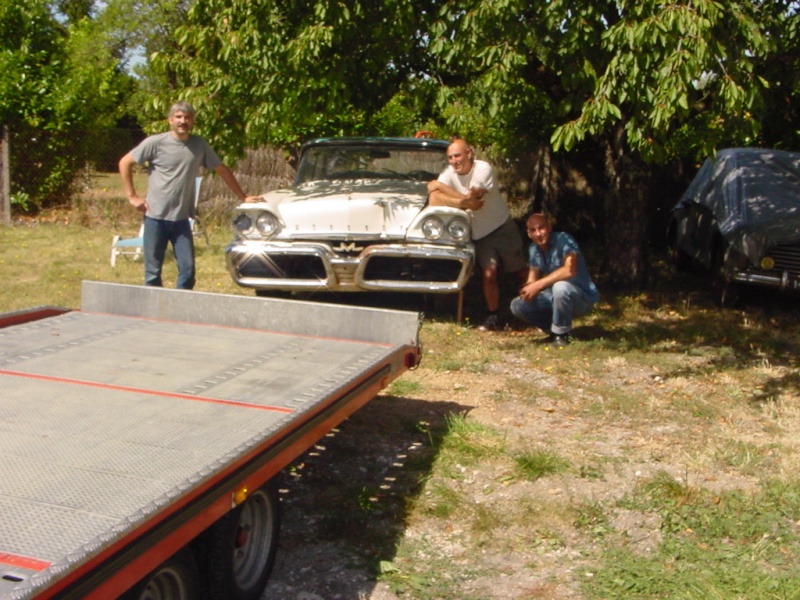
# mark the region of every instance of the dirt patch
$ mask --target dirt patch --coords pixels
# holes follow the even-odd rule
[[[497,400],[495,395],[505,388],[510,377],[533,382],[531,389],[559,385],[555,376],[510,361],[489,366],[486,373],[441,372],[423,368],[404,376],[420,384],[421,393],[411,398],[379,396],[336,430],[283,476],[283,528],[278,558],[265,598],[293,600],[387,600],[419,596],[410,588],[400,595],[376,579],[382,563],[395,561],[395,548],[406,536],[431,560],[452,564],[452,577],[463,576],[463,597],[488,598],[580,598],[575,567],[586,562],[586,541],[563,516],[547,507],[582,498],[598,503],[613,500],[652,466],[647,460],[633,461],[601,478],[559,477],[532,482],[503,483],[509,465],[497,465],[498,470],[465,468],[456,485],[459,494],[495,511],[519,509],[521,496],[538,523],[536,539],[525,539],[512,531],[498,531],[491,535],[508,536],[509,544],[501,551],[491,545],[483,555],[475,556],[469,522],[455,514],[443,528],[441,519],[408,514],[413,499],[425,492],[433,460],[429,430],[441,429],[447,416],[463,413],[507,437],[507,443],[519,448],[551,444],[554,435],[563,440],[557,451],[565,455],[583,455],[587,442],[592,453],[612,459],[635,447],[644,448],[643,436],[620,425],[604,427],[599,433],[595,423],[576,418],[568,403],[532,402],[530,398]],[[657,543],[658,526],[646,516],[621,512],[616,524],[643,553]]]
[[[753,409],[753,404],[713,403],[711,409],[696,400],[712,393],[724,398],[726,381],[706,368],[703,356],[674,355],[675,370],[667,374],[638,357],[582,358],[579,342],[565,352],[563,360],[538,347],[535,333],[504,332],[493,335],[493,358],[474,371],[437,369],[425,364],[402,377],[415,391],[398,396],[381,395],[340,426],[282,476],[283,529],[277,562],[264,598],[274,600],[391,600],[414,598],[507,599],[582,599],[583,582],[599,569],[601,549],[596,547],[598,536],[613,537],[620,546],[642,556],[657,552],[662,537],[659,516],[620,506],[620,500],[642,482],[664,473],[679,484],[714,490],[749,489],[759,482],[756,471],[725,466],[726,443],[755,449],[761,443],[789,443],[796,434],[794,420]],[[436,467],[437,434],[455,414],[496,431],[504,446],[504,459],[456,466],[445,476]],[[568,470],[530,482],[515,475],[509,456],[531,450],[552,450],[571,464]],[[458,508],[444,518],[426,501],[443,485],[459,497]],[[438,581],[415,582],[412,567],[423,563]],[[404,577],[379,577],[384,570],[398,569]],[[470,336],[463,344],[483,342]],[[776,395],[777,410],[784,406]],[[481,529],[482,519],[492,524]]]

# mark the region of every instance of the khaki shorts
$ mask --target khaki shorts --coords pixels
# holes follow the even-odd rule
[[[492,265],[498,265],[498,269],[502,268],[503,272],[515,272],[528,267],[524,254],[523,244],[520,232],[513,219],[508,219],[505,223],[487,235],[474,242],[476,249],[476,259],[482,271]]]

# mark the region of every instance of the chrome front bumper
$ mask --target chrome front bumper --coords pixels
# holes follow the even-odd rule
[[[764,256],[771,260],[774,265],[770,268],[758,268],[752,265],[739,265],[746,268],[734,269],[732,275],[733,281],[745,283],[779,288],[785,290],[800,290],[800,242],[790,244],[779,244],[768,249]]]
[[[774,287],[786,290],[800,290],[800,277],[793,275],[786,271],[781,272],[751,271],[746,271],[742,272],[735,272],[732,278],[735,282]]]
[[[380,244],[369,246],[356,255],[348,256],[337,255],[327,244],[310,242],[298,243],[234,241],[226,249],[226,264],[231,277],[239,286],[260,290],[305,291],[391,291],[433,293],[457,292],[466,285],[474,267],[474,247],[471,243],[460,247],[446,247],[431,245]]]

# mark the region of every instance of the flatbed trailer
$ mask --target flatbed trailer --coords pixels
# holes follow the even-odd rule
[[[264,590],[274,558],[278,525],[277,499],[269,480],[402,373],[419,364],[418,313],[90,282],[83,282],[81,311],[45,307],[0,316],[0,599],[219,598],[256,600]]]

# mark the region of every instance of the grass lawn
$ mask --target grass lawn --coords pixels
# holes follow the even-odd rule
[[[704,278],[675,274],[666,264],[656,263],[654,285],[641,292],[618,294],[606,289],[595,311],[578,324],[575,343],[562,350],[549,350],[538,333],[518,327],[483,336],[471,325],[480,312],[472,303],[465,311],[471,319],[459,324],[443,315],[424,321],[421,336],[424,351],[422,367],[403,376],[386,391],[393,411],[409,405],[393,437],[417,436],[416,453],[402,468],[411,484],[396,494],[397,510],[386,509],[390,493],[366,491],[362,476],[331,482],[338,487],[352,486],[353,506],[346,511],[355,532],[337,552],[352,552],[353,562],[367,563],[368,574],[401,598],[583,598],[800,599],[800,323],[797,300],[764,291],[740,310],[719,310],[712,304]],[[140,285],[143,263],[121,257],[113,268],[109,260],[112,235],[135,235],[137,220],[109,179],[75,209],[0,229],[0,313],[49,304],[79,309],[81,280],[96,280]],[[231,236],[222,219],[208,224],[209,245],[198,239],[198,291],[253,295],[233,284],[224,266],[224,248]],[[175,281],[174,261],[169,260],[164,283]],[[329,504],[321,511],[345,510]]]

